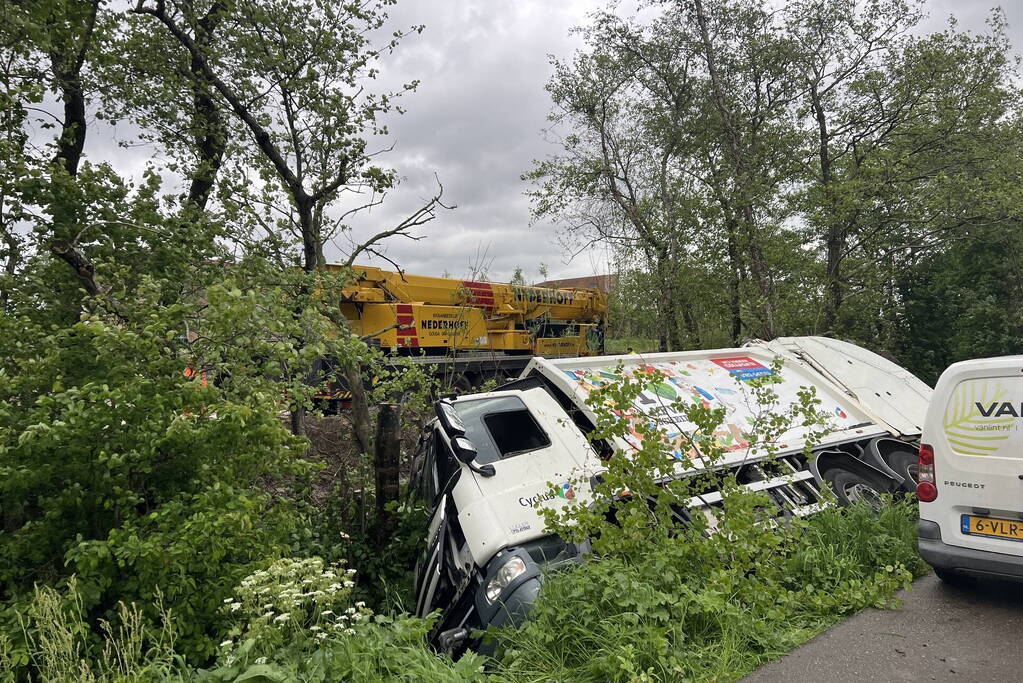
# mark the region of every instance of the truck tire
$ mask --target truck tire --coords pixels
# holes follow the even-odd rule
[[[882,481],[880,477],[860,471],[854,471],[836,467],[825,471],[822,476],[830,485],[837,498],[840,505],[849,506],[859,503],[863,503],[876,510],[880,508],[882,501],[882,494],[890,491],[891,486],[889,482]]]
[[[903,488],[908,491],[915,492],[918,481],[918,457],[915,453],[911,453],[906,451],[895,451],[887,455],[886,460],[891,468],[904,479]]]

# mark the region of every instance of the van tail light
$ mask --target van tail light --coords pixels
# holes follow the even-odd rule
[[[921,443],[919,448],[918,463],[918,476],[917,495],[919,500],[923,502],[931,502],[935,500],[937,496],[934,462],[934,451],[932,445]]]

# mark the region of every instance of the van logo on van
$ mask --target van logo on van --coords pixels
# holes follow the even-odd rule
[[[944,486],[954,487],[973,488],[983,489],[986,488],[986,484],[971,482],[964,482],[949,480],[944,480]]]
[[[986,406],[979,401],[974,404],[982,417],[998,417],[1009,416],[1017,418],[1023,416],[1023,404],[1018,405],[1010,402],[993,402]]]

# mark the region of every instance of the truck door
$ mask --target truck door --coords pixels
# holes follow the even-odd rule
[[[481,495],[478,503],[460,511],[459,516],[472,552],[477,558],[486,557],[500,549],[546,535],[538,508],[563,506],[580,495],[589,495],[589,478],[601,464],[590,443],[561,406],[542,387],[479,399],[467,398],[453,403],[466,428],[466,435],[477,447],[476,465],[491,464],[495,474],[489,477],[473,474]]]

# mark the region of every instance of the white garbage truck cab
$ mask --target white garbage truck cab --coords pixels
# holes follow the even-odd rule
[[[517,379],[492,392],[442,399],[436,406],[437,417],[424,428],[413,461],[412,488],[430,510],[426,546],[415,573],[416,614],[424,616],[439,609],[441,615],[429,637],[436,648],[454,653],[479,644],[472,636],[489,627],[520,623],[535,601],[545,574],[578,562],[587,549],[566,543],[545,529],[541,510],[591,500],[593,485],[609,457],[626,457],[641,444],[636,430],[612,443],[590,440],[597,417],[587,400],[594,389],[623,375],[660,377],[658,385],[642,393],[621,418],[648,420],[659,413],[671,439],[687,429],[684,415],[665,412],[677,398],[724,410],[725,419],[716,435],[728,453],[712,467],[734,473],[741,484],[766,493],[777,506],[779,516],[811,514],[825,505],[821,487],[831,486],[840,504],[877,501],[883,493],[916,490],[917,443],[931,389],[892,361],[848,343],[820,337],[795,337],[748,344],[740,348],[618,356],[552,359],[534,358]],[[830,431],[814,445],[811,459],[803,453],[808,429],[798,426],[783,434],[773,454],[759,452],[747,440],[745,429],[759,409],[748,382],[776,372],[777,410],[796,402],[799,390],[810,386],[831,418]],[[683,515],[703,514],[714,529],[714,507],[721,505],[721,492],[707,491],[692,500]],[[674,477],[686,477],[705,469],[680,448],[664,455],[676,461]]]
[[[1023,580],[1023,355],[965,361],[951,365],[939,378],[925,423],[920,449],[918,494],[920,511],[918,530],[920,554],[943,580],[954,582],[968,576],[987,576]]]

